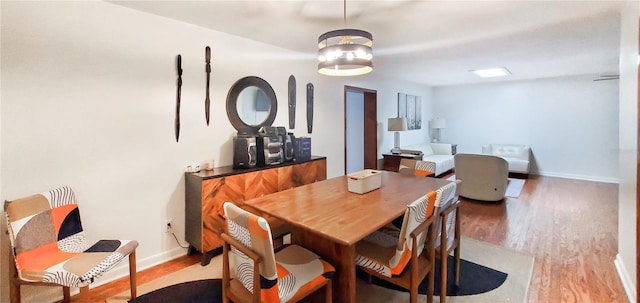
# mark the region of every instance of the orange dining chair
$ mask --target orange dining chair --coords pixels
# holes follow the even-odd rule
[[[10,295],[12,303],[19,303],[21,299],[20,286],[24,284],[51,285],[63,286],[64,301],[70,300],[70,287],[81,287],[81,294],[100,276],[114,267],[125,257],[129,257],[131,297],[136,298],[136,264],[135,253],[138,243],[132,240],[90,240],[85,237],[80,218],[79,208],[74,193],[70,187],[63,187],[46,192],[11,201],[5,201],[4,208],[8,225],[8,232],[13,254],[11,260]]]
[[[335,272],[334,267],[309,250],[297,245],[288,245],[274,253],[273,240],[269,223],[263,218],[247,211],[229,202],[224,202],[224,208],[227,231],[220,236],[224,240],[223,251],[223,302],[250,302],[257,303],[296,302],[320,289],[325,288],[325,302],[330,303],[332,299],[332,286],[331,279]],[[236,272],[231,280],[232,269]]]
[[[455,285],[459,285],[460,277],[460,231],[459,208],[460,202],[458,192],[460,188],[461,180],[457,180],[451,184],[456,184],[455,189],[452,193],[448,193],[447,197],[439,200],[442,202],[439,206],[439,214],[437,222],[437,229],[435,240],[435,249],[436,255],[440,260],[440,274],[441,280],[440,299],[440,303],[446,303],[447,285],[448,255],[452,252],[454,253],[454,263]],[[445,243],[444,247],[441,243]]]
[[[401,159],[399,167],[399,172],[405,174],[412,174],[416,176],[425,177],[429,176],[433,177],[436,169],[436,165],[434,162],[418,160],[410,159]]]
[[[409,290],[411,303],[417,302],[418,288],[421,282],[427,277],[427,302],[433,303],[435,252],[433,248],[434,242],[433,234],[435,227],[435,221],[439,212],[439,208],[443,200],[452,198],[456,190],[457,183],[452,182],[434,191],[429,192],[408,205],[400,229],[390,224],[375,232],[356,244],[357,255],[356,263],[359,268],[368,274],[395,284]]]

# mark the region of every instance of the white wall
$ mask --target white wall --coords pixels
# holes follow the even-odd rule
[[[618,253],[615,262],[619,274],[631,303],[636,301],[637,295],[636,290],[637,280],[636,265],[637,259],[636,226],[638,218],[636,216],[637,199],[636,194],[637,181],[638,137],[638,39],[639,35],[638,28],[638,17],[640,13],[640,4],[636,1],[629,1],[624,10],[622,16],[620,62],[620,93],[619,97],[620,107],[619,116],[620,140],[619,163],[620,171],[618,200],[619,198],[618,229]]]
[[[1,200],[13,199],[64,185],[73,186],[81,206],[84,226],[89,236],[136,239],[141,243],[137,253],[139,270],[185,253],[164,230],[164,219],[173,217],[176,235],[184,243],[184,167],[214,158],[217,166],[232,165],[231,138],[235,132],[226,116],[225,103],[228,90],[235,81],[246,76],[259,76],[273,85],[280,109],[273,125],[287,125],[287,78],[294,73],[298,84],[298,102],[295,135],[312,137],[312,153],[328,158],[328,177],[343,174],[344,156],[343,144],[344,84],[378,90],[379,152],[391,150],[394,135],[386,131],[386,118],[396,115],[396,93],[401,92],[423,96],[423,102],[428,104],[430,89],[419,85],[388,80],[375,72],[367,76],[340,78],[321,76],[316,71],[315,54],[301,54],[103,2],[2,2],[1,6],[1,135],[0,148]],[[175,57],[182,53],[183,76],[180,143],[174,142],[174,122],[176,84]],[[206,127],[204,116],[205,67],[203,48],[208,45],[212,48],[211,125]],[[309,81],[315,85],[314,133],[306,134],[305,87]],[[425,140],[418,130],[404,136],[402,140]],[[114,274],[105,276],[102,282],[126,273],[126,266],[120,266]],[[2,289],[6,289],[7,275],[2,274]],[[3,250],[7,248],[6,237],[2,237]],[[6,270],[7,259],[3,257],[2,270]],[[7,295],[3,290],[0,299],[3,303]],[[425,114],[432,109],[428,106],[423,106]]]
[[[447,128],[442,130],[443,142],[458,143],[458,153],[481,153],[481,145],[491,143],[509,143],[530,145],[533,157],[532,172],[537,174],[611,182],[618,182],[618,81],[592,81],[595,76],[575,76],[570,77],[434,88],[436,116],[441,116],[447,118]]]

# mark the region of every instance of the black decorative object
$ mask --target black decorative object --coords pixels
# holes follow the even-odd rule
[[[308,83],[307,86],[307,125],[308,133],[310,134],[312,133],[313,119],[313,101],[314,95],[313,97],[314,91],[314,87],[312,83]]]
[[[181,97],[182,75],[183,71],[181,65],[181,56],[179,53],[177,56],[177,70],[178,74],[177,87],[177,100],[176,105],[175,128],[175,132],[176,142],[180,141],[179,140],[180,128],[180,111]]]
[[[290,75],[288,82],[288,103],[289,125],[289,129],[295,129],[295,121],[296,99],[296,81],[294,76]]]
[[[275,118],[277,111],[277,101],[275,93],[272,87],[266,81],[261,78],[253,76],[249,76],[240,79],[233,84],[227,96],[226,108],[228,117],[231,123],[240,135],[257,135],[260,128],[264,126],[271,126]],[[257,122],[253,124],[248,121],[243,120],[240,116],[238,110],[238,105],[239,101],[247,101],[255,106],[256,97],[255,96],[263,93],[266,97],[270,105],[267,112],[266,112],[264,120]],[[241,93],[245,88],[256,93],[257,94],[249,94],[255,99],[243,100],[238,100]]]
[[[211,51],[209,46],[206,46],[205,50],[206,72],[206,88],[205,109],[205,115],[207,126],[209,125],[210,119],[210,98],[209,93],[210,83],[210,79],[211,67],[210,63],[211,57]]]

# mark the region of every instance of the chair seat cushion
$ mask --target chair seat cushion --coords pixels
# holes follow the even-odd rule
[[[410,259],[411,250],[405,249],[402,255],[398,258],[394,258],[397,249],[397,245],[399,240],[400,231],[401,230],[390,224],[374,232],[356,244],[356,265],[372,270],[389,277],[401,274],[408,263]]]
[[[22,252],[16,255],[19,277],[24,281],[54,283],[71,287],[81,287],[91,284],[94,280],[113,267],[137,248],[137,241],[123,240],[108,240],[92,241],[77,236],[65,239],[65,240]]]
[[[10,201],[5,201],[5,211],[8,222],[8,230],[12,246],[19,278],[24,281],[53,283],[70,287],[84,287],[91,283],[105,272],[109,270],[137,248],[137,241],[121,240],[106,240],[94,241],[86,239],[82,227],[79,209],[73,190],[67,186],[38,194]]]
[[[301,290],[305,290],[312,289],[321,284],[326,280],[332,278],[335,272],[335,268],[314,253],[298,245],[289,245],[284,248],[275,254],[278,277],[278,291],[281,302],[287,302]]]

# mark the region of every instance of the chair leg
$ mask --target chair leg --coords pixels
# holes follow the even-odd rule
[[[222,302],[225,303],[229,303],[228,292],[229,292],[230,284],[230,271],[229,267],[230,265],[229,258],[228,245],[225,241],[225,243],[223,243],[223,274],[222,285]]]
[[[417,286],[412,286],[410,290],[410,303],[417,303],[418,291]]]
[[[131,299],[133,299],[137,297],[137,279],[136,258],[136,252],[134,249],[129,256],[129,260],[130,286]]]
[[[70,287],[64,286],[63,287],[63,302],[70,302],[70,296],[71,298],[70,291]]]
[[[18,281],[17,270],[15,266],[15,264],[13,260],[13,256],[10,256],[11,260],[12,260],[10,266],[10,284],[9,288],[10,300],[11,303],[21,303],[20,284]]]
[[[434,276],[435,271],[433,269],[428,273],[428,277],[427,296],[427,302],[429,303],[433,303],[434,291],[435,274]]]
[[[10,289],[10,302],[13,303],[20,303],[21,301],[20,288],[20,284],[15,283],[11,282]]]
[[[454,266],[455,278],[455,283],[458,287],[460,280],[460,254],[461,246],[460,248],[461,243],[460,239],[461,235],[460,222],[459,217],[460,219],[460,208],[458,207],[455,211],[455,234],[454,232],[455,242],[454,256],[455,260]]]
[[[441,268],[440,266],[441,274],[441,279],[440,284],[441,282],[440,297],[440,303],[445,303],[447,295],[447,286],[448,248],[448,242],[447,238],[446,225],[448,220],[448,216],[446,214],[442,219],[441,233],[440,244],[440,257],[439,255]]]
[[[332,281],[330,280],[328,280],[325,286],[325,303],[332,303]]]
[[[10,303],[21,303],[20,285],[15,260],[13,254],[8,256],[10,260],[9,263],[9,273],[10,279],[9,277],[10,283],[9,287]]]
[[[440,297],[440,303],[445,303],[446,301],[447,287],[447,265],[448,267],[447,260],[447,252],[446,248],[442,247],[442,243],[440,249],[441,254],[440,257],[441,264],[440,271],[441,279],[440,284],[441,282]],[[445,244],[446,246],[446,241]]]
[[[459,242],[454,250],[454,260],[455,258],[454,264],[455,284],[456,285],[458,286],[460,281],[460,245]]]

